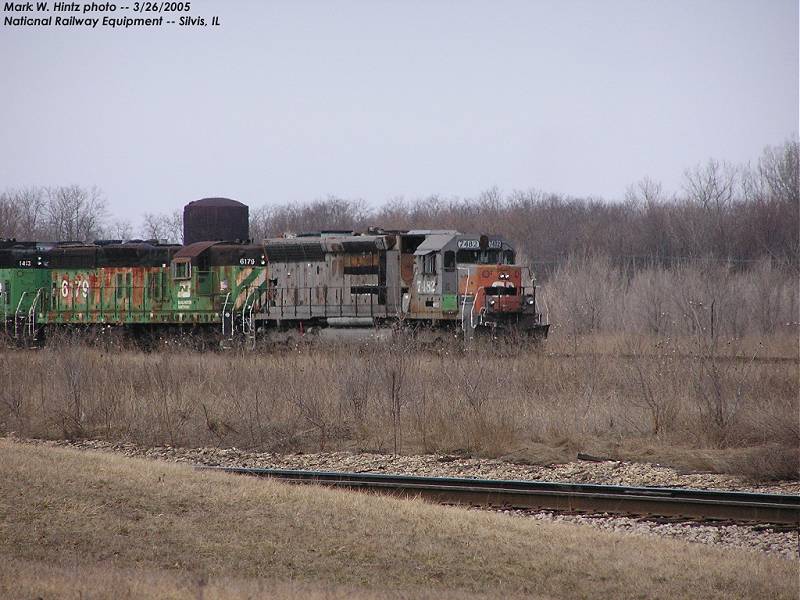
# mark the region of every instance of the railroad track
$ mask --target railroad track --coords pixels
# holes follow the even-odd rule
[[[579,352],[575,353],[565,352],[544,352],[542,357],[559,359],[580,358],[618,358],[628,360],[634,359],[641,360],[662,360],[666,359],[677,360],[689,360],[694,361],[701,360],[729,363],[739,363],[743,362],[765,364],[800,364],[800,357],[772,356],[727,356],[723,355],[709,356],[704,356],[688,353],[655,353],[651,354],[645,353],[641,354],[597,352]]]
[[[516,509],[565,511],[576,513],[607,513],[611,514],[759,524],[773,524],[793,528],[800,527],[800,496],[741,492],[712,491],[675,488],[635,487],[608,485],[429,477],[365,473],[326,472],[235,467],[204,467],[231,473],[272,478],[299,484],[314,484],[409,497],[419,497],[440,503]]]

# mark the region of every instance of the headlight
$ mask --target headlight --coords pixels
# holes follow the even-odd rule
[[[488,301],[490,306],[494,306],[496,304],[496,300],[492,299]]]
[[[535,303],[534,299],[532,297],[527,299],[527,304],[532,305]]]

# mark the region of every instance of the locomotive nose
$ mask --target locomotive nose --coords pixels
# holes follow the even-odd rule
[[[499,268],[485,274],[489,276],[485,290],[487,307],[490,312],[504,312],[519,310],[518,286],[515,280],[519,280],[518,273],[512,268],[505,267]]]

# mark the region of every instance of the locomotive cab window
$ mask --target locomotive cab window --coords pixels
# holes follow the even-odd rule
[[[514,264],[514,251],[509,249],[502,251],[495,249],[480,250],[462,249],[457,251],[457,262],[461,264]]]
[[[498,250],[476,250],[460,249],[457,254],[457,261],[462,264],[497,264],[498,260]]]
[[[423,256],[423,274],[436,274],[436,253],[432,252]]]
[[[172,265],[173,274],[173,279],[177,280],[182,279],[191,279],[191,262],[188,260],[175,260]]]

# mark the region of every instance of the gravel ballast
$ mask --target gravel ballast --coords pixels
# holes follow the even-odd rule
[[[800,481],[775,482],[769,485],[755,485],[735,476],[709,473],[679,473],[673,468],[653,464],[612,461],[579,461],[547,466],[514,464],[495,459],[478,459],[439,455],[421,455],[403,456],[340,452],[301,454],[284,454],[249,452],[233,448],[140,447],[134,444],[86,440],[63,441],[19,440],[14,441],[119,453],[128,456],[207,466],[249,467],[328,471],[392,473],[409,475],[462,477],[639,486],[673,487],[786,494],[800,494]],[[797,560],[799,555],[798,531],[781,531],[769,527],[720,524],[670,523],[616,516],[559,514],[548,511],[527,511],[503,510],[509,515],[518,518],[532,518],[593,527],[630,535],[660,536],[725,547],[745,549]]]
[[[531,518],[539,520],[587,526],[623,534],[665,537],[691,542],[760,552],[792,560],[800,559],[798,552],[798,531],[777,531],[772,528],[737,525],[709,525],[689,522],[661,523],[650,520],[616,516],[577,515],[559,514],[547,511],[501,511],[515,516]]]
[[[142,447],[132,444],[115,444],[99,441],[58,441],[49,443],[87,449],[104,450],[118,452],[131,456],[139,456],[212,466],[230,466],[330,471],[390,473],[425,476],[441,476],[534,481],[551,481],[636,486],[672,487],[787,494],[800,494],[800,481],[777,482],[767,485],[756,485],[736,476],[710,473],[680,473],[672,468],[654,464],[614,461],[580,461],[546,466],[513,464],[496,459],[467,458],[444,455],[398,455],[340,452],[282,454],[251,452],[233,448]]]

